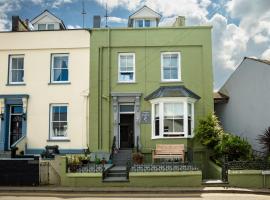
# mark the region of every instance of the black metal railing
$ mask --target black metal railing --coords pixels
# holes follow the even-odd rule
[[[136,152],[139,152],[139,136],[137,136],[136,139]]]
[[[266,161],[229,161],[227,164],[229,170],[269,170],[270,168],[270,162]]]
[[[66,171],[67,169],[67,173],[99,173],[103,172],[103,167],[105,167],[104,164],[98,164],[92,163],[84,164],[80,163],[78,164],[72,163],[68,163],[67,166]]]
[[[116,149],[116,136],[114,136],[113,139],[113,141],[111,149],[110,159],[113,160],[113,156]]]
[[[133,172],[157,172],[182,171],[197,171],[201,169],[192,163],[172,162],[163,162],[165,163],[151,164],[134,164],[131,166],[130,167],[130,171]]]

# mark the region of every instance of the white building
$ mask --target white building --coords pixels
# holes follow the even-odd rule
[[[0,151],[10,150],[10,147],[20,139],[25,138],[27,146],[25,150],[27,154],[39,153],[43,151],[46,145],[58,145],[61,153],[78,153],[87,148],[88,126],[88,108],[90,48],[90,33],[86,30],[56,30],[52,31],[0,32],[0,129]],[[39,22],[35,20],[34,27],[38,26]],[[50,29],[48,24],[46,29]]]
[[[246,57],[237,68],[231,76],[220,89],[218,95],[215,96],[215,111],[221,122],[225,130],[248,140],[252,145],[255,150],[263,151],[258,141],[258,135],[264,134],[262,132],[270,126],[270,103],[269,99],[270,81],[269,77],[270,75],[270,61],[251,58]]]

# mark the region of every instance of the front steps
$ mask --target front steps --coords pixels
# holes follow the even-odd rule
[[[11,158],[11,151],[0,151],[0,158]]]
[[[212,180],[212,179],[210,180],[206,179],[202,181],[202,185],[210,187],[228,187],[228,182],[225,182],[221,180],[216,179],[218,180]]]
[[[108,170],[107,176],[104,178],[103,182],[127,182],[129,181],[127,177],[128,176],[128,172],[126,166],[115,166],[113,167]]]
[[[131,164],[132,158],[132,149],[120,149],[118,152],[113,155],[113,164],[117,166],[126,166],[129,161]]]

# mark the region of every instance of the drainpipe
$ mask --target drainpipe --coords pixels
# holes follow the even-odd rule
[[[99,58],[98,75],[98,149],[100,149],[102,145],[102,121],[101,123],[102,117],[102,70],[103,64],[102,60],[103,56],[103,49],[101,46],[99,49]]]
[[[108,95],[109,95],[108,99],[109,115],[109,134],[108,147],[110,151],[110,147],[111,131],[111,113],[112,115],[111,110],[111,96],[110,98],[111,90],[111,83],[112,85],[111,80],[111,51],[110,53],[111,49],[110,47],[111,45],[111,31],[109,27],[108,28],[108,59],[109,75],[109,79],[108,84],[109,82],[109,86],[108,89],[109,87]]]

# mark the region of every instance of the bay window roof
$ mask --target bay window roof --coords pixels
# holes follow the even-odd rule
[[[150,100],[158,98],[167,97],[188,97],[199,100],[200,98],[200,96],[199,96],[190,90],[186,88],[187,87],[180,85],[182,86],[162,86],[146,97],[145,96],[145,100]]]

